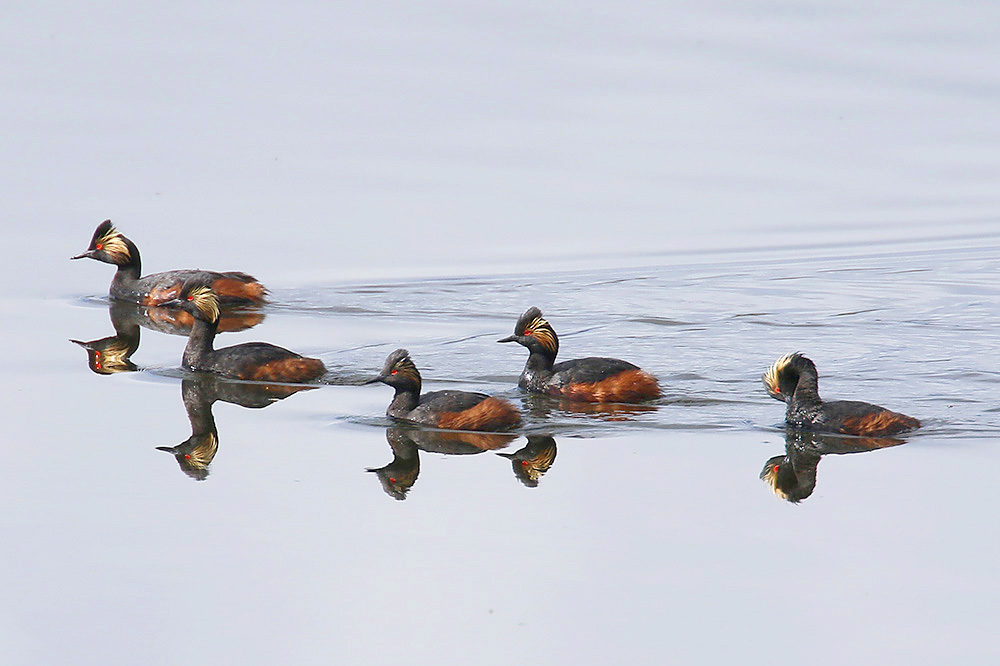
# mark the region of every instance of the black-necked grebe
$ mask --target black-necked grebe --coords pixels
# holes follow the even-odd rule
[[[591,357],[555,363],[559,347],[559,340],[554,330],[537,307],[531,307],[519,319],[512,335],[497,342],[516,342],[529,349],[529,357],[519,380],[519,386],[529,391],[584,402],[616,402],[633,403],[660,397],[660,389],[656,379],[633,364],[619,359],[598,357]]]
[[[822,401],[818,393],[818,375],[814,362],[797,352],[781,356],[761,378],[770,396],[786,403],[785,421],[788,426],[799,429],[861,436],[876,437],[896,434],[920,427],[919,420],[870,403],[855,401]]]
[[[255,381],[306,382],[318,379],[326,372],[324,364],[318,359],[304,357],[291,351],[268,343],[251,342],[215,350],[213,345],[220,315],[218,299],[211,289],[200,285],[190,286],[185,285],[177,299],[164,305],[181,307],[194,316],[194,321],[182,361],[183,367],[190,370],[209,372],[232,378]]]
[[[508,401],[480,393],[452,390],[436,391],[420,395],[422,380],[419,372],[405,349],[397,349],[389,355],[380,374],[368,383],[381,382],[395,388],[395,395],[386,412],[389,417],[445,429],[490,431],[504,429],[517,425],[521,419],[519,410]]]
[[[258,304],[265,302],[267,289],[252,276],[241,272],[215,272],[196,269],[175,270],[141,277],[141,261],[138,249],[133,242],[121,234],[112,224],[109,219],[98,226],[87,250],[71,259],[90,258],[118,266],[110,287],[110,294],[112,298],[150,306],[163,304],[176,298],[184,285],[198,285],[212,288],[223,305]]]

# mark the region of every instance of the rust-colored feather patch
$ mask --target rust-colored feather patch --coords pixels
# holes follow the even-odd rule
[[[165,285],[152,288],[142,299],[141,304],[148,307],[158,306],[179,296],[183,287],[182,283],[179,281],[172,284]]]
[[[918,419],[888,410],[857,417],[848,417],[843,419],[840,431],[845,434],[874,437],[890,435],[917,428],[921,425]]]
[[[237,302],[244,301],[257,304],[264,303],[267,290],[263,285],[248,276],[249,280],[242,280],[232,277],[222,277],[213,281],[211,286],[222,302]]]
[[[521,420],[521,414],[514,405],[507,401],[496,397],[488,397],[473,407],[459,412],[443,412],[438,419],[436,426],[440,428],[459,430],[497,430],[517,425]]]
[[[240,379],[260,381],[301,382],[314,380],[322,376],[326,371],[324,364],[318,359],[300,357],[274,360],[253,368],[242,375]]]
[[[659,397],[661,393],[657,380],[651,375],[639,369],[631,369],[616,374],[598,382],[570,384],[562,388],[558,395],[573,400],[598,403],[603,402],[639,402]]]

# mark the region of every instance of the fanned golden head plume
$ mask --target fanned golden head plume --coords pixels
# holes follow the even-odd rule
[[[784,355],[775,361],[762,376],[762,381],[769,395],[773,398],[782,401],[786,401],[790,396],[784,394],[781,387],[783,376],[790,365],[796,362],[803,355],[799,352],[795,352]]]
[[[183,298],[192,303],[208,322],[213,323],[217,322],[220,316],[220,309],[218,297],[211,288],[204,286],[194,286],[188,290]]]
[[[105,220],[95,231],[89,250],[105,253],[114,264],[125,264],[132,258],[130,250],[123,236],[113,225],[110,220]]]
[[[541,311],[536,307],[531,307],[520,317],[515,327],[515,335],[535,338],[543,348],[554,356],[558,351],[558,337],[551,325],[542,315]]]

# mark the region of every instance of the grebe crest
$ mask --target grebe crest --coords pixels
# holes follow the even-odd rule
[[[543,316],[539,308],[533,306],[520,316],[515,326],[514,334],[520,344],[530,348],[532,340],[536,341],[543,350],[553,357],[557,355],[559,347],[558,337],[550,324]]]
[[[218,297],[210,287],[202,286],[195,286],[186,290],[182,294],[182,298],[191,303],[204,319],[210,323],[215,323],[219,320],[220,314],[220,309]]]
[[[94,255],[102,252],[112,263],[120,265],[129,263],[133,257],[126,239],[113,225],[110,219],[101,223],[95,231],[87,253]]]
[[[405,349],[400,348],[392,352],[387,358],[382,370],[379,375],[379,380],[394,387],[398,385],[416,385],[416,391],[419,392],[422,384],[420,373],[410,357],[409,352]]]
[[[769,395],[773,398],[784,402],[790,398],[795,389],[798,378],[798,372],[792,369],[804,358],[801,352],[793,352],[782,356],[771,365],[762,377],[762,381]]]

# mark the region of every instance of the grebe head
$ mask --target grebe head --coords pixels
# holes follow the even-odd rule
[[[90,258],[100,261],[121,266],[133,262],[138,254],[134,244],[121,234],[112,224],[110,220],[106,220],[99,225],[95,231],[88,249],[84,252],[70,259]]]
[[[421,386],[421,376],[406,349],[397,349],[388,356],[379,375],[367,383],[381,382],[400,390],[414,390],[419,393]]]
[[[536,307],[530,307],[518,320],[514,329],[514,334],[497,341],[502,343],[509,342],[516,342],[526,347],[533,353],[537,352],[554,359],[558,352],[559,344],[558,337],[549,323],[544,319],[540,310]]]
[[[812,361],[804,356],[799,351],[779,357],[762,376],[762,381],[769,395],[774,399],[786,402],[791,399],[798,384],[800,375],[804,371],[816,374],[815,366]]]
[[[164,303],[161,305],[171,307],[178,307],[190,313],[196,318],[212,324],[217,323],[220,317],[220,309],[218,297],[210,287],[199,285],[187,285],[182,288],[178,297]]]

